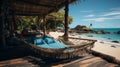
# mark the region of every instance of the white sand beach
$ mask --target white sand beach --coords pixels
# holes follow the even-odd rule
[[[103,42],[98,41],[93,45],[95,46],[91,49],[97,52],[99,52],[103,54],[108,55],[114,57],[116,57],[114,58],[120,61],[120,54],[119,50],[120,52],[120,47],[118,46],[113,46],[113,48],[110,44]],[[57,36],[62,36],[64,34],[61,32],[50,32],[50,35],[56,39],[57,38],[59,37]],[[71,36],[74,37],[80,37],[77,35],[73,35],[75,36]],[[69,36],[70,36],[70,35],[69,34]]]
[[[64,35],[64,33],[60,32],[50,32],[50,34],[49,32],[50,36],[54,37],[56,39],[60,36]],[[73,35],[69,35],[69,37],[74,37],[79,38],[79,36],[77,35],[71,36]]]
[[[95,46],[91,49],[97,52],[99,52],[110,56],[114,57],[118,60],[120,60],[120,54],[119,50],[120,52],[120,47],[117,46],[113,47],[110,45],[106,43],[103,43],[97,42],[93,45]]]

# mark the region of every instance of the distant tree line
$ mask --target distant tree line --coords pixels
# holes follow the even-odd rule
[[[46,23],[46,28],[49,29],[56,29],[58,27],[64,27],[64,14],[65,14],[63,10],[60,10],[60,11],[52,13],[46,16],[46,21],[45,25]],[[37,26],[37,21],[38,17],[36,16],[17,16],[17,30],[21,31],[25,29],[29,30],[33,27],[30,26]],[[40,24],[38,28],[39,29],[43,29],[44,21],[43,23],[43,18],[40,18],[39,23]],[[71,24],[73,20],[72,16],[69,16],[68,20],[69,22],[69,24]]]

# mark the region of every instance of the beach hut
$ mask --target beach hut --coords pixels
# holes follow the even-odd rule
[[[0,3],[0,8],[1,6],[0,10],[1,14],[0,12],[0,22],[1,20],[0,24],[0,28],[1,34],[0,32],[1,36],[0,34],[1,47],[5,47],[5,35],[4,31],[6,28],[7,26],[9,29],[9,30],[11,33],[11,35],[16,27],[15,28],[16,24],[15,26],[16,22],[15,21],[15,17],[16,15],[27,16],[38,16],[40,18],[41,16],[44,20],[44,22],[46,22],[45,20],[45,16],[52,12],[58,11],[58,10],[64,6],[65,6],[65,37],[69,37],[68,36],[68,31],[67,33],[68,27],[68,22],[67,24],[68,20],[67,18],[68,16],[68,4],[77,1],[75,0],[1,0]],[[69,40],[66,38],[65,38],[65,40]],[[8,23],[7,19],[8,20],[10,21]],[[5,20],[6,18],[7,20]]]
[[[16,29],[16,25],[15,16],[19,15],[20,16],[38,16],[38,19],[39,20],[39,18],[43,18],[43,22],[46,23],[46,21],[45,16],[52,12],[56,12],[57,11],[61,8],[65,6],[65,27],[64,38],[63,36],[64,41],[68,41],[68,19],[69,3],[71,3],[76,1],[78,0],[0,0],[0,6],[1,4],[0,13],[1,11],[0,16],[0,40],[1,42],[0,47],[3,48],[7,47],[6,44],[6,37],[5,33],[9,32],[9,37],[14,37],[14,30]],[[84,51],[85,50],[89,47],[93,46],[93,45],[95,41],[91,40],[90,41],[89,45],[88,43],[81,46],[71,46],[63,48],[55,49],[44,48],[38,47],[35,46],[27,43],[23,41],[18,41],[24,44],[37,52],[46,57],[56,58],[60,59],[63,58],[61,59],[70,58],[75,56],[79,56],[77,55],[81,54],[80,51]],[[46,33],[45,23],[44,26],[44,37]],[[38,22],[40,22],[38,21],[36,21]]]
[[[38,19],[42,17],[43,19],[44,17],[44,22],[46,22],[45,20],[45,16],[52,12],[58,11],[58,10],[64,6],[65,6],[65,27],[66,31],[65,32],[65,36],[67,37],[68,33],[67,31],[68,27],[68,22],[67,24],[68,20],[67,18],[68,16],[68,4],[77,1],[75,0],[0,0],[0,22],[1,20],[0,25],[0,33],[1,31],[0,36],[1,45],[0,47],[5,47],[5,31],[7,27],[10,32],[10,34],[13,34],[13,32],[16,28],[15,16],[19,15],[24,16],[38,16]],[[66,39],[68,38],[66,38],[64,38]]]

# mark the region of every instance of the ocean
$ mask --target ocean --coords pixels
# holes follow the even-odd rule
[[[90,33],[86,34],[82,34],[82,36],[93,37],[91,38],[95,39],[108,42],[113,43],[115,42],[111,42],[114,41],[118,41],[119,43],[116,43],[116,44],[120,46],[120,39],[120,34],[115,34],[114,32],[120,31],[120,28],[94,28],[92,29],[98,31],[99,30],[103,30],[109,32],[111,32],[111,34],[94,34]]]
[[[113,33],[119,31],[120,31],[120,28],[91,28],[94,30],[99,31],[97,30],[102,30]]]

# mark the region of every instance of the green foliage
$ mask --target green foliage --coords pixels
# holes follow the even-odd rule
[[[46,29],[54,29],[58,26],[61,27],[59,26],[63,27],[64,23],[64,14],[65,14],[63,10],[60,10],[60,11],[52,13],[46,16],[46,20],[47,18],[46,23]],[[36,20],[37,20],[37,16],[17,16],[18,20],[17,18],[17,27],[19,31],[22,31],[24,29],[30,30],[31,29],[31,25],[37,25]],[[42,18],[40,21],[40,29],[43,29],[44,23]],[[71,24],[73,20],[72,16],[69,16],[68,18],[69,24]]]
[[[54,27],[55,29],[55,25],[57,27],[65,25],[64,24],[64,16],[65,12],[62,10],[60,10],[60,11],[49,14],[47,17],[48,21],[46,22],[49,23],[49,24],[50,25],[50,22],[52,23],[51,24],[51,25],[52,26],[48,26],[49,27],[53,29]],[[72,16],[69,16],[68,19],[69,24],[71,24],[73,20]],[[51,22],[51,19],[53,21]],[[53,22],[54,22],[54,23],[53,24]],[[54,26],[53,27],[53,25],[54,25]]]
[[[46,27],[46,29],[55,29],[55,21],[53,20],[47,20]]]
[[[34,16],[17,16],[18,20],[17,19],[17,24],[18,30],[22,31],[24,29],[29,29],[27,30],[31,29],[31,25],[35,25],[36,24],[35,21],[36,23],[36,18],[38,17]]]

